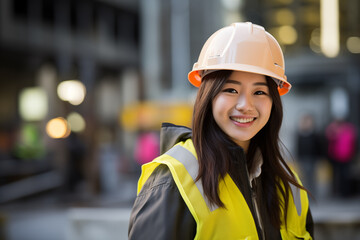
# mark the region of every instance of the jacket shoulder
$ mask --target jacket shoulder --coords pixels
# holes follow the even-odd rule
[[[154,191],[158,188],[163,188],[176,187],[176,185],[174,181],[171,173],[167,165],[163,164],[159,164],[161,165],[157,166],[150,176],[146,181],[144,185],[139,193],[139,195],[143,195],[148,193],[149,192]]]
[[[196,232],[196,223],[182,198],[178,189],[172,177],[172,175],[167,165],[161,163],[153,172],[136,198],[132,210],[129,223],[129,239],[158,239],[162,240],[171,239],[194,239]]]

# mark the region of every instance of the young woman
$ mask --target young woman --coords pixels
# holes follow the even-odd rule
[[[138,186],[138,194],[134,204],[129,227],[129,239],[292,239],[313,239],[313,224],[306,191],[296,175],[288,166],[283,158],[279,144],[279,133],[283,115],[280,95],[286,94],[292,86],[286,80],[282,51],[275,39],[260,26],[249,23],[235,23],[216,32],[207,40],[193,69],[189,74],[189,81],[199,88],[194,107],[193,124],[192,129],[164,123],[161,134],[161,156],[143,166]]]

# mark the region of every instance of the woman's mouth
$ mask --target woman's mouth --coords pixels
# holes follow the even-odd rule
[[[236,122],[241,123],[249,123],[254,121],[256,119],[254,118],[246,118],[234,117],[230,117],[230,119]]]

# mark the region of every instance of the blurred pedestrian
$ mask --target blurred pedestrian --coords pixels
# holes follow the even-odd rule
[[[283,113],[280,95],[286,94],[291,87],[284,74],[284,63],[282,51],[276,40],[260,26],[250,23],[235,23],[214,33],[205,44],[200,54],[199,59],[188,76],[191,83],[199,88],[195,103],[192,129],[164,123],[161,134],[161,155],[150,163],[143,165],[138,187],[138,194],[133,207],[129,228],[129,239],[312,239],[313,227],[307,194],[294,172],[290,170],[279,149],[279,133]]]
[[[328,156],[333,166],[333,192],[335,196],[344,197],[348,197],[351,193],[351,188],[349,178],[350,169],[350,165],[356,153],[356,143],[357,139],[356,128],[353,124],[342,119],[336,119],[330,123],[326,129],[326,136],[328,144]]]
[[[320,156],[322,147],[320,139],[315,127],[315,121],[314,117],[310,114],[306,114],[301,117],[299,122],[299,126],[297,132],[297,155],[304,186],[309,189],[313,196],[317,194],[315,192],[316,188],[316,170],[316,165],[317,161]]]
[[[66,139],[66,146],[68,150],[68,154],[65,169],[65,183],[64,181],[66,192],[69,194],[78,194],[79,188],[83,182],[85,177],[83,172],[85,157],[86,150],[85,145],[80,137],[77,133],[73,132]]]

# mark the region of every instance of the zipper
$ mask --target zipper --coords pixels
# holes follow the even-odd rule
[[[261,232],[261,236],[259,236],[259,239],[264,240],[265,240],[265,236],[263,227],[260,214],[259,211],[257,202],[256,197],[256,193],[252,186],[250,182],[249,172],[246,165],[245,164],[246,170],[246,172],[249,186],[248,184],[249,189],[250,187],[251,193],[251,201],[253,209],[255,209],[255,212],[256,216],[253,216],[255,220],[255,222],[259,225]]]
[[[252,202],[254,206],[255,211],[257,216],[259,226],[261,230],[262,238],[264,240],[265,240],[265,231],[264,233],[263,225],[261,217],[258,206],[257,199],[257,195],[254,189],[253,188],[252,186],[251,188]]]

